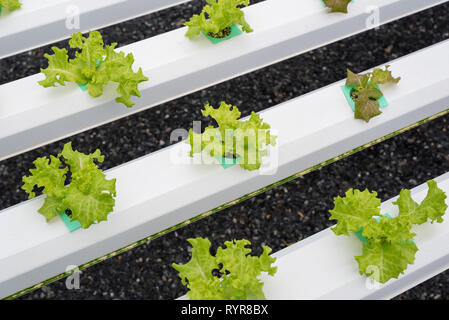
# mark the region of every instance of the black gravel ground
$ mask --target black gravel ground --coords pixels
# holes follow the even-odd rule
[[[22,297],[24,299],[172,299],[186,293],[171,266],[171,262],[184,263],[189,259],[189,248],[186,239],[199,236],[209,237],[215,247],[226,240],[246,238],[253,242],[256,252],[263,243],[277,251],[332,225],[327,216],[334,196],[343,194],[350,187],[376,190],[383,201],[398,194],[401,188],[412,188],[449,170],[449,116],[445,116],[422,126],[255,197],[174,232],[87,269],[81,276],[81,289],[67,290],[63,279]],[[449,3],[434,8],[316,50],[134,115],[71,137],[75,147],[84,152],[90,152],[99,147],[106,156],[103,168],[110,168],[170,145],[169,136],[173,128],[191,128],[191,122],[201,118],[200,108],[207,103],[216,105],[223,100],[238,106],[245,117],[253,110],[259,111],[342,79],[348,66],[357,73],[449,38]],[[187,18],[200,10],[203,2],[196,0],[190,3],[103,29],[102,33],[107,43],[115,41],[122,45],[131,43],[180,27]],[[25,193],[20,190],[21,178],[32,165],[32,161],[38,156],[57,153],[68,139],[65,139],[0,163],[0,210],[27,199]],[[47,46],[0,61],[0,84],[12,81],[39,72],[39,68],[47,66],[43,54],[50,51]],[[396,299],[449,299],[449,270],[400,295]]]

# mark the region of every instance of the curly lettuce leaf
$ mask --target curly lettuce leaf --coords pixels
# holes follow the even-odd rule
[[[330,13],[331,12],[335,12],[348,13],[348,7],[349,3],[353,0],[323,0],[326,6],[327,7],[331,9]]]
[[[219,138],[219,130],[211,126],[207,126],[203,134],[199,134],[190,129],[189,132],[189,138],[185,141],[191,145],[191,149],[189,154],[192,158],[195,153],[201,153],[204,149],[212,156],[225,156],[226,152],[222,142]]]
[[[378,219],[370,221],[362,226],[362,235],[367,238],[370,243],[375,243],[379,242],[383,243],[404,242],[411,242],[416,234],[411,231],[412,225],[409,220],[402,217],[396,217],[392,218],[383,216]]]
[[[344,198],[339,196],[334,199],[334,209],[330,210],[331,215],[329,219],[332,220],[337,220],[337,225],[331,229],[337,235],[349,235],[349,231],[357,232],[362,226],[376,220],[372,218],[380,215],[380,209],[379,207],[381,202],[375,191],[371,192],[366,189],[364,191],[349,189],[346,193]]]
[[[393,83],[397,84],[401,79],[401,77],[394,78],[390,70],[388,70],[390,66],[386,65],[384,70],[377,68],[374,69],[372,75],[371,73],[371,77],[370,82],[371,86],[374,86],[387,83]]]
[[[218,270],[219,268],[216,258],[210,254],[210,248],[211,244],[208,239],[199,238],[186,240],[192,245],[191,258],[189,262],[183,265],[173,263],[172,266],[178,273],[183,285],[187,286],[190,290],[187,294],[188,297],[193,300],[219,300],[223,295],[223,291],[220,285],[220,280],[212,274],[212,270]]]
[[[347,70],[347,74],[346,85],[348,86],[352,86],[356,87],[361,88],[367,87],[370,77],[369,74],[360,75],[355,73],[348,69]]]
[[[79,84],[86,84],[89,94],[93,97],[98,97],[102,95],[104,86],[111,82],[118,82],[117,91],[120,96],[116,98],[116,102],[125,104],[127,107],[131,107],[135,104],[131,100],[132,96],[140,97],[140,93],[138,89],[138,84],[149,79],[144,76],[141,67],[136,73],[132,68],[134,61],[133,55],[122,52],[115,52],[116,42],[105,47],[101,34],[97,31],[91,31],[87,39],[80,33],[73,33],[69,44],[72,49],[77,49],[74,59],[69,59],[67,50],[53,47],[54,55],[45,55],[49,64],[47,69],[40,70],[47,77],[38,83],[45,87],[57,86],[55,84],[65,85],[65,82],[75,82]]]
[[[64,206],[62,202],[62,198],[49,195],[46,195],[44,203],[40,209],[38,209],[38,212],[44,216],[45,216],[47,222],[48,222],[52,219],[58,215],[58,211],[60,212],[64,212]]]
[[[28,193],[30,199],[35,197],[34,187],[36,186],[40,188],[43,187],[43,192],[46,196],[43,206],[37,211],[46,218],[47,222],[57,216],[57,209],[61,210],[62,201],[61,200],[64,195],[66,175],[68,168],[61,168],[61,160],[53,156],[48,157],[50,158],[44,157],[38,158],[33,162],[36,168],[34,169],[30,169],[31,176],[24,176],[21,180],[25,183],[21,188]]]
[[[331,212],[331,219],[338,219],[337,226],[332,229],[338,235],[343,234],[348,235],[348,231],[357,231],[361,230],[362,234],[367,240],[364,244],[362,256],[355,257],[359,264],[359,270],[361,274],[365,274],[379,282],[384,283],[392,278],[396,278],[406,269],[409,264],[413,264],[415,255],[418,249],[412,239],[417,235],[411,231],[414,224],[421,224],[429,220],[433,221],[442,222],[442,218],[447,208],[445,201],[446,195],[437,185],[435,181],[431,180],[427,182],[429,189],[426,197],[419,205],[411,198],[409,190],[402,190],[397,201],[392,203],[399,207],[399,214],[395,217],[384,216],[373,219],[380,214],[380,200],[375,197],[376,193],[370,194],[367,190],[363,192],[352,192],[352,189],[347,192],[346,198],[334,198],[335,208]]]
[[[63,150],[58,156],[65,158],[65,163],[69,165],[72,176],[72,182],[65,190],[64,197],[62,200],[62,211],[69,209],[72,212],[71,221],[78,220],[83,228],[87,228],[96,221],[98,222],[107,220],[107,215],[112,212],[115,205],[116,187],[116,179],[106,180],[105,176],[97,166],[94,161],[95,159],[101,163],[105,160],[99,149],[90,154],[84,154],[72,149],[71,141],[65,145]]]
[[[69,42],[69,46],[73,49],[78,49],[80,50],[75,52],[75,59],[72,60],[77,67],[81,69],[81,73],[88,79],[90,79],[95,75],[97,67],[97,62],[103,59],[103,56],[106,54],[103,41],[101,34],[97,31],[93,32],[90,32],[88,38],[86,38],[80,33],[74,33],[71,38]]]
[[[70,209],[72,221],[78,220],[83,228],[87,228],[93,223],[107,220],[107,214],[113,211],[115,205],[116,187],[116,179],[107,180],[105,176],[95,163],[95,159],[99,162],[103,162],[104,158],[99,149],[91,154],[83,154],[73,149],[70,141],[64,146],[63,150],[57,157],[51,156],[49,159],[44,157],[36,159],[34,162],[36,169],[30,169],[32,175],[23,177],[24,184],[21,188],[28,193],[31,199],[36,195],[33,191],[35,186],[40,187],[44,187],[43,192],[46,196],[44,205],[37,211],[45,216],[48,221],[57,216],[57,211],[62,212]],[[69,186],[65,186],[66,175],[70,170],[72,180]],[[66,167],[63,167],[60,157],[64,158]]]
[[[133,71],[132,66],[134,62],[134,56],[130,53],[126,55],[124,52],[117,52],[114,50],[116,43],[111,45],[106,47],[104,60],[99,65],[96,69],[96,72],[93,76],[91,81],[87,84],[87,88],[90,94],[95,97],[99,96],[103,94],[103,87],[110,81],[118,83],[117,91],[120,96],[116,98],[116,102],[125,104],[127,107],[131,107],[135,104],[131,100],[131,96],[141,97],[140,93],[138,89],[138,84],[148,80],[148,78],[144,76],[141,68],[136,72]]]
[[[19,0],[0,0],[0,7],[5,8],[9,11],[11,12],[17,10],[21,8],[22,4]]]
[[[259,115],[253,112],[248,120],[242,121],[237,120],[241,114],[238,109],[234,106],[221,102],[220,107],[216,109],[207,104],[202,112],[204,116],[209,116],[215,119],[219,127],[208,126],[205,130],[203,134],[196,133],[190,128],[188,140],[185,142],[191,145],[190,155],[192,158],[194,153],[201,153],[204,149],[212,156],[218,156],[238,158],[243,158],[238,164],[245,170],[258,170],[262,164],[262,158],[267,155],[266,147],[270,145],[275,147],[277,137],[270,134],[270,126],[261,119]]]
[[[81,170],[86,169],[97,169],[97,165],[94,162],[95,158],[100,164],[104,161],[104,157],[98,148],[94,153],[88,154],[84,154],[72,149],[72,144],[73,143],[69,142],[64,145],[63,151],[57,156],[65,158],[65,163],[70,166],[70,170],[73,174]]]
[[[33,198],[37,195],[33,192],[35,185],[39,188],[44,187],[43,193],[49,195],[56,197],[62,197],[68,168],[60,168],[61,164],[61,160],[53,156],[48,157],[50,158],[44,157],[37,158],[33,163],[35,165],[35,169],[30,169],[31,176],[25,176],[21,179],[24,183],[21,188],[29,194],[29,199]]]
[[[359,265],[360,274],[365,274],[377,282],[384,283],[393,278],[397,278],[407,269],[408,265],[413,264],[415,259],[415,255],[418,249],[414,243],[397,242],[393,243],[379,242],[371,242],[363,246],[363,252],[361,256],[356,256],[355,258]]]
[[[250,171],[259,169],[262,163],[262,158],[267,155],[267,150],[263,148],[269,145],[274,146],[276,143],[276,136],[272,136],[269,131],[270,127],[268,124],[263,122],[259,115],[254,112],[252,112],[249,120],[242,122],[235,131],[235,138],[236,142],[235,147],[235,154],[242,157],[244,159],[239,163],[242,168]]]
[[[366,121],[364,122],[369,122],[370,119],[381,114],[380,105],[377,99],[381,98],[383,95],[381,91],[376,88],[367,88],[356,92],[353,99],[355,103],[355,116],[354,114],[355,119],[360,119]]]
[[[277,267],[272,266],[276,259],[269,256],[271,248],[264,246],[262,255],[260,257],[250,256],[251,249],[245,247],[251,244],[248,240],[241,240],[229,242],[225,242],[226,248],[219,247],[215,256],[210,255],[210,243],[209,239],[197,238],[187,240],[193,245],[191,261],[183,265],[173,264],[173,268],[179,272],[182,283],[190,289],[186,295],[193,300],[232,300],[265,299],[263,291],[263,284],[258,278],[263,271],[273,276],[277,272]],[[218,275],[214,275],[212,271],[219,271]]]
[[[397,201],[392,203],[399,207],[399,216],[409,218],[412,224],[422,224],[426,222],[430,219],[432,223],[436,221],[439,223],[443,222],[442,216],[444,215],[448,206],[445,202],[446,197],[445,192],[438,188],[437,183],[433,180],[429,180],[427,183],[429,189],[425,198],[419,205],[411,198],[410,191],[406,189],[402,189],[399,197]]]
[[[250,26],[246,21],[244,17],[244,12],[237,6],[247,6],[250,4],[250,0],[207,0],[208,5],[204,6],[202,12],[198,15],[193,15],[189,21],[184,24],[189,27],[186,36],[191,39],[200,34],[201,30],[206,33],[218,34],[235,23],[242,26],[242,31],[249,33],[253,31]]]
[[[108,213],[112,212],[115,205],[116,187],[116,179],[107,180],[105,175],[98,168],[88,167],[72,174],[72,182],[66,189],[65,196],[62,200],[63,210],[71,210],[71,221],[79,221],[81,225],[84,229],[97,222],[106,221]]]
[[[237,107],[233,106],[222,101],[218,109],[214,109],[211,105],[207,104],[204,108],[204,110],[201,110],[202,114],[207,117],[212,117],[217,123],[220,129],[226,128],[227,129],[237,129],[239,123],[238,119],[240,118],[241,114]]]
[[[260,257],[250,256],[251,249],[245,247],[251,244],[248,240],[243,239],[238,241],[229,241],[225,242],[226,249],[218,248],[216,256],[218,263],[222,265],[220,272],[229,275],[222,277],[221,285],[224,289],[225,300],[266,300],[265,296],[263,292],[263,283],[257,278],[262,272],[266,272],[273,277],[278,268],[272,266],[276,259],[269,256],[271,250],[268,246],[263,246],[263,253]]]

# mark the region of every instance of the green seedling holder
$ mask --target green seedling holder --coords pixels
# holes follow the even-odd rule
[[[226,169],[235,165],[241,160],[241,157],[233,158],[229,158],[221,156],[215,156],[215,157],[219,163],[220,164],[221,164],[224,169]]]
[[[57,208],[56,210],[63,221],[70,232],[72,232],[76,230],[83,228],[78,220],[71,221],[71,218],[65,213],[67,212],[60,212]],[[96,221],[96,219],[93,220]]]
[[[82,91],[87,91],[88,90],[87,87],[87,83],[85,84],[79,84],[78,82],[78,85]]]
[[[76,220],[72,221],[71,222],[71,218],[64,212],[61,213],[57,208],[56,210],[65,224],[69,231],[72,232],[81,228],[82,227],[79,221]]]
[[[231,28],[231,33],[227,37],[221,38],[216,38],[212,37],[203,31],[201,31],[213,44],[217,44],[221,42],[237,36],[243,33],[237,26],[238,25],[233,24],[230,28]]]
[[[345,97],[353,112],[355,112],[355,104],[352,98],[351,97],[351,93],[354,88],[354,86],[352,86],[343,85],[341,88],[345,96]],[[380,98],[376,100],[379,102],[380,108],[386,107],[389,105],[384,95]],[[374,87],[380,91],[381,91],[379,86],[377,85]]]

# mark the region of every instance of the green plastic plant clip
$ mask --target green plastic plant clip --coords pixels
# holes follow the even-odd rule
[[[56,207],[56,210],[63,221],[70,232],[72,232],[81,228],[83,228],[78,220],[71,221],[71,219],[64,210],[64,212],[60,212]],[[61,198],[64,199],[65,197]],[[96,219],[93,220],[96,221]]]
[[[354,113],[355,111],[355,104],[352,98],[351,97],[351,93],[354,88],[354,86],[352,86],[343,85],[341,88],[347,101],[351,108]],[[384,95],[381,98],[377,99],[379,103],[380,107],[380,108],[387,107],[389,104]],[[379,86],[377,85],[374,87],[381,91]]]
[[[230,28],[231,28],[231,33],[227,37],[221,38],[215,38],[209,35],[202,31],[201,31],[213,44],[217,44],[221,42],[229,39],[239,35],[243,33],[237,25],[233,24]]]
[[[56,210],[65,224],[69,231],[72,232],[76,230],[83,228],[78,220],[71,221],[71,218],[64,212],[61,213],[57,208]],[[96,221],[96,219],[93,220]]]
[[[221,164],[224,169],[226,169],[233,166],[238,163],[241,159],[241,157],[233,158],[229,158],[221,156],[215,156],[215,157],[219,163],[220,164]]]
[[[78,82],[78,85],[82,91],[87,91],[88,90],[87,87],[87,83],[83,84],[79,84]]]

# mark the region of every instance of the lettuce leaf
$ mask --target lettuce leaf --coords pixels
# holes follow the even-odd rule
[[[271,249],[264,245],[262,255],[258,257],[250,255],[252,249],[246,248],[251,243],[247,240],[229,241],[225,242],[225,248],[219,247],[215,256],[210,255],[210,248],[211,244],[209,239],[197,238],[188,240],[193,247],[191,260],[187,263],[183,265],[173,264],[173,268],[178,271],[183,285],[186,285],[189,289],[187,296],[193,300],[247,300],[251,299],[262,300],[266,298],[263,292],[263,284],[258,278],[262,272],[266,272],[272,276],[277,272],[277,267],[272,266],[276,259],[269,256]]]
[[[263,246],[263,252],[260,257],[250,256],[251,250],[245,247],[251,243],[247,240],[241,240],[232,242],[225,242],[226,249],[218,248],[216,256],[218,263],[222,265],[220,272],[229,276],[223,276],[221,285],[224,289],[225,298],[228,300],[264,300],[265,296],[263,292],[263,283],[256,278],[263,272],[266,272],[273,277],[278,268],[270,266],[277,260],[269,256],[271,250],[268,246]]]
[[[131,53],[127,55],[123,52],[117,52],[114,50],[117,44],[114,43],[105,47],[103,41],[101,34],[97,31],[91,31],[87,39],[80,33],[73,33],[69,44],[72,49],[77,49],[74,59],[69,59],[68,53],[66,49],[60,49],[56,47],[52,47],[53,55],[46,54],[44,55],[48,60],[48,67],[40,71],[47,77],[38,83],[44,87],[53,87],[57,84],[64,86],[66,82],[75,82],[79,84],[87,84],[88,93],[93,97],[98,97],[102,95],[104,86],[110,82],[114,82],[118,83],[117,91],[120,96],[115,99],[117,103],[122,103],[131,108],[134,104],[131,100],[131,96],[141,97],[138,88],[138,84],[149,79],[143,75],[141,67],[137,73],[133,71],[132,66],[134,62],[134,58]]]
[[[381,98],[383,95],[381,91],[376,88],[371,88],[365,89],[359,91],[354,94],[355,100],[354,98],[355,106],[355,118],[363,120],[368,123],[370,119],[381,114],[380,105],[377,99]]]
[[[353,87],[353,90],[351,96],[355,104],[355,110],[354,117],[368,122],[372,118],[381,114],[379,100],[383,95],[383,94],[376,86],[387,83],[391,83],[396,84],[400,81],[401,77],[395,78],[393,77],[390,70],[388,70],[389,66],[388,64],[384,70],[376,68],[372,73],[367,73],[363,75],[354,74],[349,68],[347,71],[347,76],[346,85]]]
[[[329,211],[331,212],[330,220],[338,220],[337,225],[332,230],[337,235],[349,235],[349,231],[357,232],[361,226],[368,224],[373,220],[373,217],[380,215],[380,207],[381,202],[376,192],[371,192],[366,189],[364,191],[349,189],[346,193],[345,197],[338,197],[334,198],[334,209]]]
[[[26,176],[21,180],[25,183],[21,188],[29,194],[29,199],[33,198],[37,195],[32,191],[36,185],[39,188],[44,187],[43,193],[57,197],[62,197],[63,193],[62,191],[65,183],[68,168],[60,168],[62,163],[59,159],[51,155],[50,158],[44,157],[37,158],[33,163],[35,165],[35,169],[30,169],[31,176]]]
[[[188,263],[181,265],[173,263],[172,267],[177,270],[181,279],[183,285],[187,286],[190,290],[187,294],[191,300],[217,300],[224,295],[223,290],[220,286],[220,280],[212,274],[213,269],[218,271],[219,267],[215,257],[210,254],[210,248],[211,244],[208,239],[198,238],[186,240],[192,245],[191,259]]]
[[[10,12],[21,8],[22,4],[19,0],[0,0],[0,7],[8,9]]]
[[[447,197],[443,191],[437,187],[437,183],[433,180],[429,180],[427,184],[429,188],[426,198],[419,205],[411,198],[410,191],[406,189],[401,190],[398,200],[393,203],[398,206],[400,211],[399,216],[409,218],[412,224],[422,224],[426,222],[430,219],[432,223],[436,221],[439,223],[443,222],[442,216],[445,214],[447,207],[445,200]]]
[[[68,208],[71,212],[71,221],[78,220],[83,228],[87,228],[95,222],[107,221],[107,215],[112,212],[115,205],[116,187],[116,179],[107,180],[104,174],[99,169],[87,168],[72,174],[72,182],[66,189],[65,196],[62,200],[62,208],[65,212]]]
[[[68,168],[61,168],[61,161],[57,158],[51,155],[49,158],[45,157],[38,158],[33,162],[36,168],[34,169],[30,169],[31,176],[24,176],[21,180],[25,183],[21,188],[29,194],[29,199],[36,197],[34,190],[35,185],[39,188],[44,187],[43,192],[46,196],[43,206],[37,211],[46,217],[47,222],[57,216],[57,212],[56,209],[61,209],[61,200],[64,195],[66,175]]]
[[[261,119],[259,115],[254,112],[252,112],[249,120],[240,123],[234,134],[236,139],[235,150],[235,154],[242,157],[244,159],[239,163],[242,168],[250,171],[259,169],[262,163],[262,158],[267,155],[267,150],[263,148],[269,145],[274,146],[276,143],[276,137],[271,135],[269,130],[270,126]]]
[[[375,192],[354,190],[350,189],[344,198],[338,197],[334,198],[334,209],[330,210],[330,219],[338,221],[336,226],[331,230],[337,235],[349,235],[349,231],[361,231],[362,236],[368,240],[364,243],[362,255],[356,257],[361,275],[365,274],[379,282],[384,283],[392,278],[396,278],[406,269],[409,264],[413,264],[415,255],[418,249],[413,240],[416,234],[411,231],[414,225],[425,223],[429,220],[441,223],[447,208],[445,201],[446,195],[437,185],[435,181],[431,180],[427,182],[429,188],[426,198],[419,204],[412,199],[409,190],[402,190],[397,201],[392,203],[399,207],[399,214],[395,217],[380,216],[380,200]]]
[[[250,0],[206,0],[207,4],[199,15],[193,15],[189,21],[184,24],[189,27],[186,36],[191,39],[198,35],[202,31],[207,34],[219,34],[234,23],[242,26],[242,31],[249,33],[253,31],[244,18],[244,12],[237,6],[247,6],[250,4]]]
[[[242,168],[250,171],[259,169],[262,163],[262,158],[267,155],[266,147],[270,145],[275,146],[277,137],[270,134],[270,126],[261,119],[259,115],[253,112],[248,120],[242,121],[238,120],[241,114],[235,106],[221,102],[219,108],[215,109],[211,105],[206,105],[204,110],[202,110],[202,115],[212,117],[220,127],[207,126],[202,134],[196,133],[190,128],[188,140],[185,142],[191,145],[190,155],[192,158],[194,153],[201,153],[204,149],[212,156],[232,157],[235,158],[241,157],[243,159],[238,163]]]
[[[28,193],[30,198],[35,197],[34,187],[43,187],[43,193],[46,195],[44,205],[37,211],[41,214],[45,216],[47,221],[49,221],[58,215],[57,211],[63,212],[67,210],[71,211],[71,221],[78,220],[83,228],[87,228],[94,223],[107,220],[107,214],[113,211],[115,205],[116,187],[116,179],[107,180],[105,176],[95,163],[94,160],[100,162],[104,162],[104,157],[98,149],[93,153],[87,155],[72,149],[71,141],[64,146],[63,151],[56,157],[52,156],[39,158],[34,161],[35,169],[30,170],[31,176],[27,176],[23,177],[24,184],[21,188]],[[69,186],[65,186],[65,181],[70,170],[72,180]],[[63,164],[59,158],[63,158],[65,166]]]
[[[49,65],[47,69],[41,69],[41,71],[46,77],[46,79],[39,81],[39,84],[46,88],[49,87],[54,87],[58,84],[65,86],[66,82],[74,82],[82,84],[87,82],[89,80],[83,76],[81,67],[73,63],[70,63],[69,60],[68,53],[66,49],[60,49],[56,47],[52,47],[54,55],[45,54],[44,57],[47,57]]]
[[[335,12],[348,13],[348,7],[349,3],[353,0],[323,0],[326,6],[327,7],[331,9],[331,12]]]
[[[58,211],[60,212],[64,212],[62,201],[62,197],[57,197],[49,195],[46,195],[44,203],[42,207],[37,210],[41,214],[45,217],[47,222],[48,222],[58,215]]]
[[[373,87],[377,85],[388,83],[395,83],[397,84],[401,79],[401,77],[394,78],[392,75],[391,71],[389,69],[390,65],[386,65],[384,70],[377,68],[374,69],[372,75],[371,73],[370,85]]]

